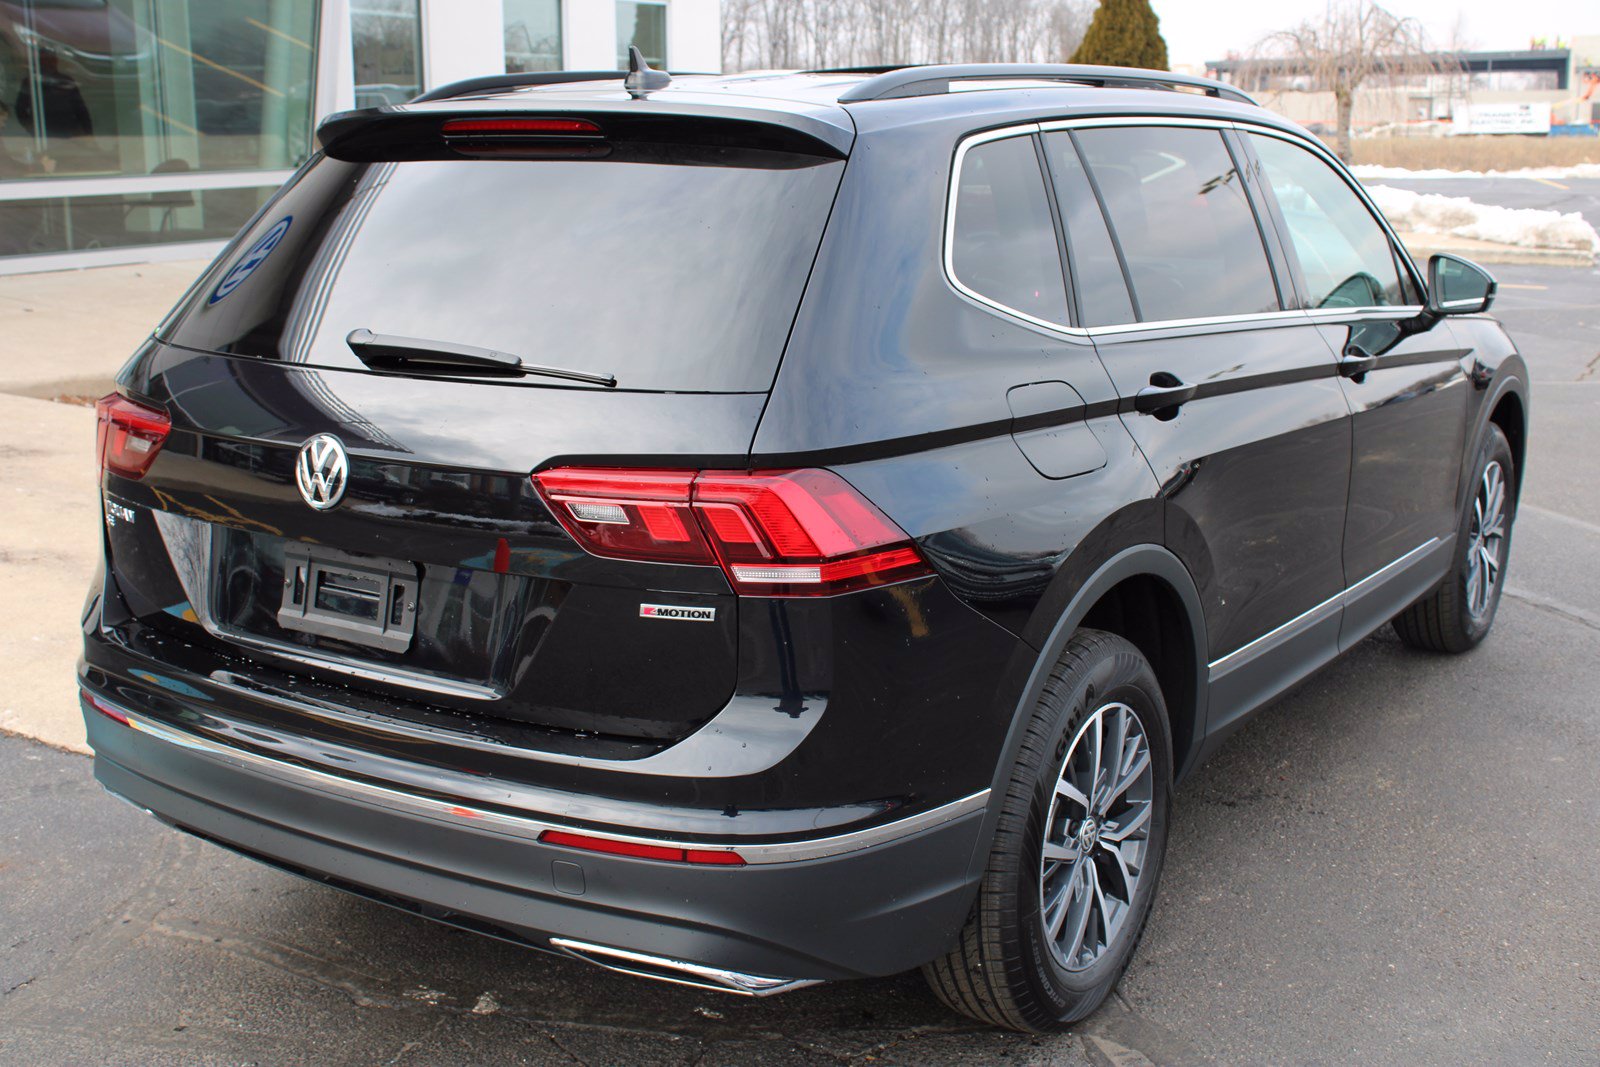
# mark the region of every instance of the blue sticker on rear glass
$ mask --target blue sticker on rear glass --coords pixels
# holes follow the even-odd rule
[[[284,238],[292,222],[292,216],[285,216],[271,227],[249,250],[237,264],[227,272],[209,299],[208,304],[215,304],[235,290],[261,265]]]

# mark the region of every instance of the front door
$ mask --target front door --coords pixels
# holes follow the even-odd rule
[[[1354,643],[1428,590],[1446,568],[1460,513],[1458,491],[1467,421],[1469,382],[1464,356],[1447,322],[1421,317],[1421,288],[1407,261],[1392,244],[1389,233],[1344,175],[1307,147],[1270,134],[1253,132],[1245,137],[1272,192],[1272,208],[1308,312],[1343,372],[1339,380],[1353,413],[1353,462],[1343,550],[1344,569],[1350,586],[1341,648]]]

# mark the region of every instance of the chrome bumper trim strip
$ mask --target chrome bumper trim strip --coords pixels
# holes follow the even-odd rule
[[[765,997],[817,984],[821,980],[791,979],[754,975],[560,937],[551,937],[550,945],[565,955],[620,973],[696,988],[753,997]]]
[[[514,815],[455,801],[440,800],[277,760],[160,723],[95,693],[95,698],[126,716],[129,729],[238,769],[300,788],[307,788],[379,808],[401,811],[453,826],[534,841],[546,830],[560,830],[613,841],[709,851],[736,852],[747,865],[793,862],[831,857],[881,845],[955,820],[986,807],[990,791],[986,789],[928,811],[866,829],[827,837],[788,842],[717,842],[681,841],[594,829],[533,815]]]

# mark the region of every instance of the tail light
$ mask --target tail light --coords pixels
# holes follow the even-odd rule
[[[919,577],[932,572],[904,532],[838,475],[819,469],[755,472],[558,468],[533,474],[533,482],[562,526],[590,553],[608,558],[721,566],[737,593],[766,596],[823,596]]]
[[[97,452],[102,470],[108,470],[131,479],[139,479],[148,471],[170,430],[170,420],[164,411],[141,404],[113,392],[97,401]]]

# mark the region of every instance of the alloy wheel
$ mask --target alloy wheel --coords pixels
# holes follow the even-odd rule
[[[1504,474],[1499,461],[1491,461],[1484,471],[1474,500],[1472,525],[1469,534],[1469,546],[1465,563],[1465,576],[1467,607],[1472,618],[1481,620],[1488,613],[1501,574],[1506,530],[1505,519],[1506,490]]]
[[[1128,917],[1145,867],[1153,805],[1153,774],[1148,737],[1136,712],[1126,704],[1112,701],[1096,709],[1084,722],[1069,746],[1056,781],[1045,826],[1039,880],[1041,917],[1046,939],[1059,965],[1072,972],[1088,969],[1113,946]]]

